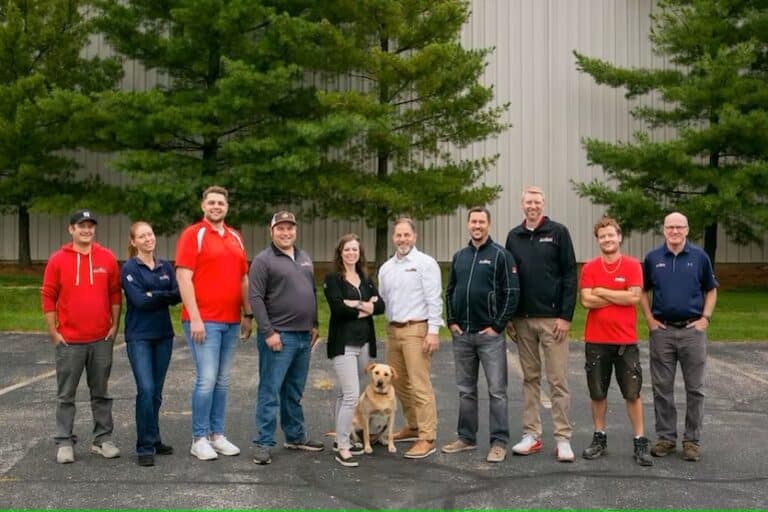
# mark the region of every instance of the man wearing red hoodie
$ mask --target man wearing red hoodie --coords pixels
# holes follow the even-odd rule
[[[51,255],[46,265],[41,292],[41,301],[50,337],[56,352],[57,391],[56,436],[58,464],[74,462],[73,446],[76,441],[73,431],[76,391],[84,368],[87,375],[94,426],[91,452],[107,458],[119,457],[120,451],[110,439],[113,428],[112,400],[108,395],[107,386],[112,364],[113,342],[118,329],[121,307],[121,291],[118,265],[113,253],[95,242],[96,218],[89,209],[79,209],[72,214],[68,230],[73,239]]]

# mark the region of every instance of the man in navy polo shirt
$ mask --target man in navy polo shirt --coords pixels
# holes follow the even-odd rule
[[[653,456],[662,457],[676,450],[677,427],[677,414],[674,398],[674,386],[677,364],[679,360],[686,391],[686,415],[683,439],[683,459],[697,462],[700,458],[700,436],[703,419],[703,381],[706,358],[706,333],[716,302],[718,284],[709,258],[703,250],[687,241],[688,221],[682,213],[674,212],[665,217],[663,232],[665,243],[646,254],[643,266],[645,292],[641,297],[641,306],[649,329],[650,347],[650,368],[654,399],[657,439],[651,450]]]

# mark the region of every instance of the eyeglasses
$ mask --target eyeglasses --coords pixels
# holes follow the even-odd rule
[[[673,231],[677,230],[678,231],[682,231],[688,228],[688,226],[680,225],[674,225],[672,226],[664,226],[664,229],[668,231]]]

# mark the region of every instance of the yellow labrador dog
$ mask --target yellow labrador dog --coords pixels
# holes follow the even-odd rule
[[[353,417],[353,436],[357,442],[363,442],[365,454],[370,454],[373,450],[371,446],[371,435],[376,435],[380,441],[386,436],[388,440],[387,446],[390,453],[395,453],[396,449],[392,435],[397,406],[392,380],[398,378],[395,370],[387,364],[371,363],[366,368],[366,372],[369,376],[369,381],[357,402]],[[358,439],[362,433],[362,440]]]

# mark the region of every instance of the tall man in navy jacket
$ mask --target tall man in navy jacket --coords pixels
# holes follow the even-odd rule
[[[517,307],[519,291],[516,264],[512,255],[489,237],[491,214],[486,207],[472,207],[468,214],[469,244],[453,255],[449,280],[446,292],[447,324],[452,333],[456,376],[459,393],[458,439],[441,447],[444,453],[454,453],[475,449],[478,426],[478,370],[481,363],[486,376],[489,398],[489,417],[490,449],[486,458],[487,462],[502,462],[506,456],[509,432],[507,389],[507,364],[504,328]]]
[[[573,245],[567,228],[544,215],[544,193],[539,187],[527,187],[523,193],[520,204],[526,219],[509,232],[505,246],[514,256],[518,266],[521,293],[519,306],[513,320],[514,332],[510,333],[517,346],[524,379],[523,388],[524,405],[523,420],[523,439],[511,448],[516,455],[527,455],[541,450],[540,385],[542,367],[546,368],[546,375],[550,388],[552,406],[551,411],[556,443],[556,458],[562,462],[573,462],[574,456],[570,443],[572,428],[569,418],[570,397],[567,380],[567,368],[569,351],[567,336],[576,303],[577,269]],[[539,349],[543,349],[545,363],[543,367]]]

